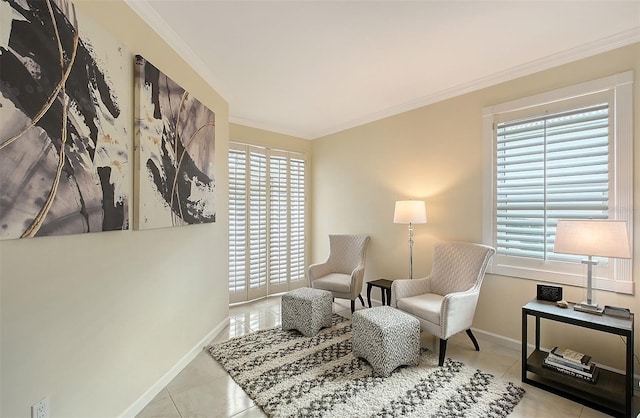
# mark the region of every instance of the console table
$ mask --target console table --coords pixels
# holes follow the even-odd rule
[[[600,316],[582,312],[574,311],[571,303],[568,308],[561,308],[552,302],[533,300],[522,307],[522,382],[541,388],[590,407],[615,416],[630,417],[633,388],[634,314],[628,319],[604,315]],[[548,353],[540,349],[540,318],[552,321],[559,322],[621,336],[626,340],[626,359],[625,374],[621,374],[600,368],[597,382],[591,383],[573,378],[543,367],[542,364]],[[535,317],[535,349],[531,355],[527,356],[527,320],[529,315]]]

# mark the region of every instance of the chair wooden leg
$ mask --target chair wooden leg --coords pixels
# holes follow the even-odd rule
[[[443,365],[445,358],[446,348],[447,344],[447,340],[445,339],[440,339],[439,361],[439,366],[443,366]]]
[[[466,332],[469,337],[471,340],[474,346],[476,351],[480,351],[480,349],[477,341],[471,330],[472,329],[467,329]]]
[[[363,307],[366,307],[365,304],[364,300],[362,296],[363,295],[358,295],[359,300],[360,300]]]
[[[350,303],[351,301],[351,312],[352,314],[355,310],[355,300],[351,300]]]

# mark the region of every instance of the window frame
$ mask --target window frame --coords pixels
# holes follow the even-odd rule
[[[559,112],[577,103],[594,103],[605,94],[609,96],[610,117],[613,123],[610,127],[610,178],[609,219],[627,220],[631,247],[633,252],[633,73],[629,71],[599,79],[492,106],[484,107],[482,111],[483,127],[483,188],[483,243],[496,247],[497,242],[496,225],[496,124],[528,115],[532,116],[540,113],[541,108],[548,107],[553,112]],[[487,268],[488,273],[546,282],[550,282],[585,287],[586,267],[582,264],[557,261],[534,260],[533,258],[500,256],[495,255]],[[632,260],[609,259],[607,267],[595,267],[593,288],[633,295]]]

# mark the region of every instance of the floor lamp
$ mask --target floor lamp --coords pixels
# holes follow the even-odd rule
[[[413,235],[413,225],[425,223],[427,222],[425,205],[424,201],[404,200],[406,201],[398,201],[395,203],[394,218],[394,223],[403,224],[408,224],[409,236],[409,278],[413,279],[413,248],[414,244]]]
[[[593,256],[615,258],[631,258],[630,247],[626,221],[606,220],[558,220],[554,248],[555,253],[575,254],[588,256],[582,263],[587,265],[587,296],[586,300],[574,306],[574,310],[602,315],[604,308],[594,303],[592,296],[592,271],[597,262],[592,259]]]

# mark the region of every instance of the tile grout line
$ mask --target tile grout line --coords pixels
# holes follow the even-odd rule
[[[172,395],[170,391],[167,386],[166,390],[172,403],[173,403],[175,410],[177,411],[180,418],[184,418],[180,410],[174,400]]]

